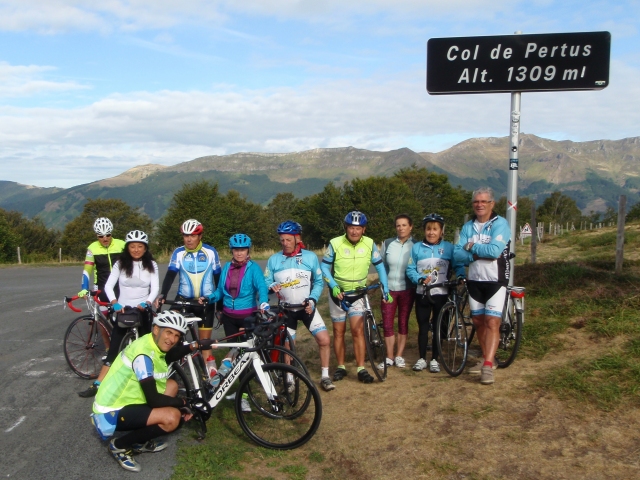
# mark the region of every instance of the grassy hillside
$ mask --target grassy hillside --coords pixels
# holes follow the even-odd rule
[[[209,435],[204,442],[195,441],[189,426],[183,432],[173,479],[200,478],[359,479],[388,478],[390,474],[396,478],[471,479],[639,478],[640,467],[634,454],[640,447],[637,425],[640,420],[640,274],[640,224],[627,226],[624,272],[620,277],[613,276],[615,233],[613,229],[571,233],[559,238],[546,239],[538,248],[538,264],[528,262],[528,246],[518,246],[516,283],[527,287],[525,327],[521,352],[512,367],[497,370],[494,386],[480,386],[478,377],[464,373],[459,377],[391,368],[386,382],[362,385],[355,378],[355,367],[349,335],[347,339],[347,375],[334,392],[322,393],[323,419],[319,431],[309,443],[293,452],[277,452],[256,447],[239,429],[231,401],[222,401],[209,421]],[[297,345],[315,381],[319,380],[318,350],[306,329],[299,327]],[[412,315],[405,357],[409,366],[417,359],[416,324]],[[477,360],[477,344],[471,344],[471,365]],[[325,295],[319,309],[328,320]],[[491,445],[491,455],[486,455],[486,444]]]

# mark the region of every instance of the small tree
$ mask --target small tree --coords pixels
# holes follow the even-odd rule
[[[15,234],[11,228],[4,214],[4,210],[0,210],[0,263],[7,263],[16,261],[17,257],[17,250],[19,239],[18,235]]]
[[[18,238],[19,245],[24,258],[28,256],[30,259],[37,258],[44,260],[51,260],[57,257],[59,244],[61,235],[59,231],[47,228],[43,221],[38,217],[31,219],[25,217],[22,213],[15,211],[3,212],[4,216],[13,232]]]
[[[626,220],[627,222],[636,221],[640,220],[640,202],[632,206],[629,210],[626,216]]]
[[[538,221],[548,223],[550,222],[562,224],[569,222],[579,223],[582,217],[581,212],[574,200],[558,191],[554,192],[538,207],[537,212]]]
[[[83,258],[87,246],[97,239],[92,225],[97,217],[108,217],[114,225],[113,237],[123,239],[130,230],[141,230],[150,235],[152,242],[152,219],[143,213],[139,213],[122,200],[114,199],[89,199],[85,205],[82,213],[66,225],[62,236],[61,245],[64,254],[77,259]]]

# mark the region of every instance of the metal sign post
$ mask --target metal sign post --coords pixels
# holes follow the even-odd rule
[[[433,38],[427,42],[427,91],[431,95],[511,92],[509,171],[507,183],[507,207],[506,218],[510,226],[512,246],[516,241],[516,225],[518,189],[519,145],[521,110],[521,91],[534,91],[600,90],[609,85],[609,77],[611,34],[605,31],[590,32],[523,35],[518,32],[514,35],[504,36]],[[514,285],[514,261],[512,258],[509,285]]]

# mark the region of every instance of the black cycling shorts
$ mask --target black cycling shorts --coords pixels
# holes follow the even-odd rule
[[[307,314],[304,309],[294,311],[290,310],[286,310],[287,319],[286,323],[286,327],[295,330],[297,330],[298,321],[302,321],[305,326],[309,330],[312,321],[314,317],[315,311],[310,314]]]
[[[485,304],[505,285],[495,282],[487,282],[467,281],[467,287],[469,295],[477,302]]]
[[[116,426],[116,431],[128,431],[141,429],[147,426],[147,422],[153,409],[148,404],[137,404],[135,405],[127,405],[118,411],[118,418]]]
[[[208,304],[200,306],[199,305],[189,306],[185,306],[185,312],[194,314],[197,317],[201,318],[202,322],[198,322],[199,327],[204,328],[212,328],[214,319],[215,309],[215,304]],[[178,296],[174,299],[177,301],[190,300],[194,300],[184,297]]]

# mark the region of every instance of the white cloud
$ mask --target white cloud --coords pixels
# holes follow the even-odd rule
[[[74,81],[64,81],[60,82],[39,78],[44,74],[55,70],[55,68],[50,66],[26,65],[11,65],[6,62],[0,62],[0,98],[33,96],[37,94],[55,92],[84,89],[89,88]]]
[[[169,165],[207,154],[221,154],[242,151],[282,152],[352,145],[358,147],[384,150],[403,147],[434,151],[450,142],[474,136],[507,136],[510,100],[507,94],[430,96],[425,92],[423,72],[415,71],[391,80],[346,80],[304,85],[301,89],[281,88],[252,90],[221,87],[214,91],[166,91],[111,95],[86,107],[71,109],[0,107],[0,141],[4,147],[0,159],[4,179],[44,185],[57,182],[55,173],[60,165],[82,173],[84,182],[114,175],[136,164],[154,162]],[[640,71],[613,61],[610,86],[604,91],[524,93],[522,101],[522,127],[524,132],[575,140],[614,139],[640,135]],[[87,158],[101,158],[88,164]],[[53,166],[50,172],[43,163]]]

